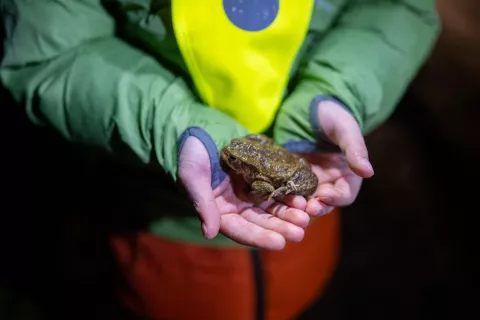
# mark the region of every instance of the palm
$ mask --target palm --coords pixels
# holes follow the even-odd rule
[[[312,198],[308,203],[307,208],[307,213],[312,214],[325,214],[333,210],[334,206],[345,206],[351,204],[354,200],[360,188],[362,182],[362,178],[354,173],[349,166],[344,153],[312,153],[310,154],[301,154],[301,156],[311,163],[312,169],[317,176],[319,181],[317,189]]]

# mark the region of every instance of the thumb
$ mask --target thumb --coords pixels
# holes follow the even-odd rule
[[[318,109],[319,122],[326,136],[334,143],[338,145],[345,154],[347,162],[350,168],[354,173],[363,178],[368,178],[374,175],[374,171],[368,157],[368,152],[363,135],[356,119],[343,107],[332,101],[326,101],[319,104]]]
[[[211,185],[211,169],[209,155],[204,145],[198,138],[191,136],[184,143],[179,156],[179,177],[180,181],[184,186],[198,213],[202,224],[202,232],[207,239],[212,239],[218,234],[220,226],[220,212],[216,204],[215,199]]]

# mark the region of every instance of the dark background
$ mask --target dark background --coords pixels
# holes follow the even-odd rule
[[[480,150],[480,94],[480,0],[437,0],[444,25],[442,35],[432,56],[419,75],[393,117],[380,128],[367,137],[367,143],[376,174],[372,179],[366,181],[356,203],[345,211],[343,218],[343,253],[340,267],[329,288],[318,304],[307,313],[309,319],[352,319],[357,317],[367,319],[461,319],[467,314],[478,319],[478,292],[477,271],[480,267],[478,253],[478,205]]]
[[[322,298],[305,314],[304,319],[456,319],[469,314],[478,318],[476,303],[479,296],[476,272],[480,267],[476,237],[478,205],[480,150],[480,97],[476,92],[480,87],[480,0],[437,0],[444,25],[442,35],[432,56],[415,80],[405,98],[391,119],[367,137],[371,160],[376,170],[374,178],[366,181],[356,203],[343,212],[343,250],[339,268]],[[74,225],[89,225],[89,241],[75,230],[54,229],[71,219],[62,213],[58,192],[47,198],[49,183],[55,183],[48,173],[49,168],[60,164],[31,163],[35,152],[51,152],[55,145],[39,148],[34,139],[26,138],[31,130],[23,121],[23,114],[12,107],[10,97],[2,91],[0,138],[2,145],[0,164],[2,169],[0,199],[0,285],[14,288],[21,299],[12,300],[0,290],[0,319],[37,319],[38,314],[49,313],[46,319],[63,318],[66,310],[70,319],[121,319],[123,313],[112,296],[112,267],[104,258],[109,256],[102,231],[102,219],[93,221],[86,217]],[[75,253],[75,257],[58,259],[58,252]],[[29,198],[34,190],[42,189],[43,195]],[[67,203],[70,192],[64,190],[63,198]],[[37,178],[34,186],[31,177]],[[26,212],[35,213],[27,217]]]

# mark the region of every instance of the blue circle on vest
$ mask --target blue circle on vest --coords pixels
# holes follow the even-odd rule
[[[279,0],[223,0],[223,7],[226,14],[230,21],[237,27],[246,31],[261,31],[271,25],[277,16],[279,8]]]

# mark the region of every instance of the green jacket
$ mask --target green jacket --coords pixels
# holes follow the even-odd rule
[[[212,244],[234,244],[222,236],[206,241],[202,236],[193,208],[177,189],[169,188],[170,195],[164,195],[165,183],[176,180],[178,151],[187,136],[199,136],[207,147],[212,160],[213,186],[217,185],[225,175],[218,167],[218,150],[234,137],[245,135],[248,131],[233,119],[203,104],[195,94],[172,31],[170,1],[158,0],[56,0],[3,0],[2,11],[6,32],[5,53],[1,66],[1,77],[4,85],[25,109],[31,122],[40,127],[52,128],[68,141],[97,148],[105,152],[114,160],[128,161],[142,170],[152,170],[148,189],[157,189],[163,192],[146,192],[138,203],[140,215],[145,203],[149,203],[149,210],[163,214],[149,226],[152,232],[174,239]],[[382,123],[391,113],[409,84],[430,52],[439,31],[439,22],[433,0],[316,0],[309,30],[292,70],[290,85],[270,133],[278,144],[305,143],[310,148],[315,147],[320,132],[311,102],[334,97],[353,113],[365,134]]]

